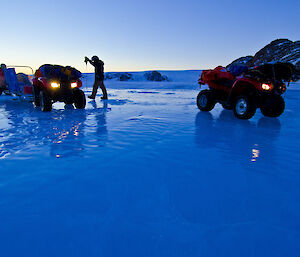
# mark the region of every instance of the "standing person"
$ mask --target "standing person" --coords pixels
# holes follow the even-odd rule
[[[95,67],[95,80],[92,93],[88,98],[93,99],[95,99],[97,93],[98,87],[100,87],[102,91],[103,95],[102,99],[108,99],[107,97],[107,93],[106,88],[103,82],[104,78],[104,62],[100,60],[97,56],[93,56],[91,61],[88,57],[85,57],[85,63],[87,64],[88,62]]]

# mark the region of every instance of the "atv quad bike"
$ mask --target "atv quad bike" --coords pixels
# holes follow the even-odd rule
[[[63,67],[64,66],[46,64],[42,66],[35,72],[35,76],[33,80],[33,88],[34,102],[36,106],[41,106],[42,111],[47,112],[52,111],[52,104],[56,102],[63,102],[66,104],[74,104],[76,108],[81,109],[85,108],[86,104],[86,100],[84,92],[80,88],[82,87],[81,74],[78,70],[69,66]]]
[[[203,90],[198,94],[197,101],[198,108],[202,111],[211,111],[214,107],[216,103],[220,103],[224,108],[229,110],[233,109],[235,116],[240,119],[249,119],[253,117],[256,112],[257,108],[259,108],[264,116],[273,117],[277,117],[282,114],[285,108],[285,102],[281,95],[286,91],[286,86],[285,82],[290,82],[295,72],[295,66],[289,63],[277,63],[273,64],[265,64],[251,69],[247,71],[241,76],[236,77],[233,75],[223,67],[219,66],[213,70],[204,70],[201,75],[199,81],[200,86],[206,84],[208,85],[209,89]]]

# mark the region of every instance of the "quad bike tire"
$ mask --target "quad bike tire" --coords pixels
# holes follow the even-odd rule
[[[79,89],[75,89],[73,92],[74,104],[77,109],[84,109],[86,105],[86,99],[85,95],[83,91]]]
[[[212,92],[209,90],[203,90],[198,94],[197,99],[197,104],[198,108],[202,111],[210,111],[215,107],[216,101],[214,100]]]
[[[34,86],[33,89],[33,95],[34,105],[38,107],[41,106],[41,101],[39,89]]]
[[[52,101],[50,97],[48,96],[46,92],[42,91],[40,93],[40,102],[41,110],[44,112],[50,112],[52,109]]]
[[[272,98],[272,102],[269,104],[260,108],[261,111],[264,116],[269,117],[277,117],[279,116],[284,112],[285,108],[285,102],[282,96],[275,96]]]
[[[237,118],[246,120],[251,118],[255,115],[256,111],[256,105],[253,97],[245,95],[242,95],[237,97],[234,103],[233,108],[234,113]]]

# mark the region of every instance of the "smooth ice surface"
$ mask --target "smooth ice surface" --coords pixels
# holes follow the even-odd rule
[[[89,101],[85,110],[66,109],[58,102],[51,113],[43,113],[31,104],[4,96],[0,97],[0,253],[5,257],[28,256],[32,257],[75,256],[131,256],[145,257],[150,256],[179,257],[210,256],[299,256],[300,248],[300,159],[300,91],[288,91],[286,97],[286,112],[278,119],[264,118],[259,110],[253,119],[246,121],[237,120],[230,111],[223,110],[219,105],[210,113],[199,112],[195,104],[196,90],[151,90],[147,89],[117,90],[110,89],[109,101]]]

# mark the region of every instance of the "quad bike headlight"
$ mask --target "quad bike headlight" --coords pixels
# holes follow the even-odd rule
[[[71,83],[71,88],[76,88],[77,87],[77,83],[76,82],[72,82],[74,83]]]
[[[56,82],[51,82],[51,87],[54,88],[60,88],[60,84]]]
[[[271,90],[272,86],[271,88],[271,85],[266,84],[262,84],[262,89],[267,91]]]

